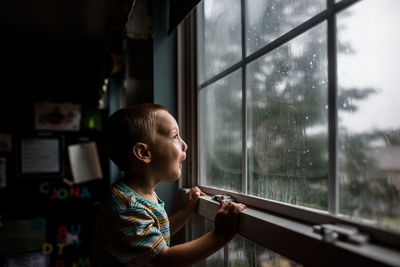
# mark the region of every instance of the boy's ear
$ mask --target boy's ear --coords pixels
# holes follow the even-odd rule
[[[151,161],[151,154],[148,145],[144,143],[138,142],[133,147],[133,153],[136,158],[140,161],[144,162],[145,163],[150,163]]]

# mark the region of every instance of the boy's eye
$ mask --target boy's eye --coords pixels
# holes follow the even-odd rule
[[[177,134],[172,137],[176,140],[179,139],[179,135]]]

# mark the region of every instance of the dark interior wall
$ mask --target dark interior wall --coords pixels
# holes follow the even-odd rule
[[[90,238],[95,214],[109,184],[108,163],[100,146],[98,146],[104,179],[92,181],[81,184],[69,185],[62,179],[73,180],[68,160],[67,145],[86,141],[99,141],[99,131],[87,128],[82,121],[81,130],[76,132],[46,131],[49,135],[60,135],[64,137],[65,144],[62,156],[66,171],[63,176],[51,177],[19,178],[16,174],[17,158],[16,137],[23,134],[42,134],[34,129],[34,102],[45,101],[59,103],[71,102],[81,105],[82,119],[87,115],[89,110],[99,112],[102,119],[107,114],[107,110],[97,110],[103,82],[111,70],[111,53],[122,53],[121,28],[124,24],[126,1],[96,0],[82,0],[62,1],[40,0],[34,0],[0,1],[0,30],[1,34],[0,49],[0,133],[10,134],[13,140],[12,149],[8,152],[0,151],[0,157],[7,159],[7,175],[6,188],[0,188],[0,263],[2,267],[9,255],[25,255],[29,252],[21,244],[28,244],[33,236],[19,235],[22,240],[10,239],[20,244],[20,249],[16,249],[11,253],[5,249],[7,244],[1,228],[10,225],[18,225],[17,221],[32,221],[45,228],[46,236],[45,243],[36,245],[34,252],[41,254],[42,249],[52,247],[54,251],[49,254],[51,266],[73,266],[74,263],[87,262],[90,252]],[[80,243],[66,245],[62,253],[57,252],[57,243],[62,242],[68,232]],[[15,233],[6,233],[10,235],[23,233],[26,228],[17,228]],[[78,196],[68,193],[80,191]],[[118,37],[110,40],[111,36]],[[64,235],[60,237],[60,230]]]
[[[1,75],[0,116],[0,129],[29,129],[32,125],[32,101],[55,101],[96,104],[98,99],[98,92],[101,87],[102,79],[105,72],[107,29],[107,0],[95,1],[52,1],[48,0],[30,1],[23,1],[2,1],[0,8],[0,14],[2,38],[0,45],[0,55],[2,67]]]
[[[175,33],[168,35],[169,7],[169,1],[157,0],[152,0],[153,5],[154,29],[155,33],[154,42],[153,62],[154,70],[154,103],[163,104],[174,117],[176,113],[176,37]],[[178,208],[178,197],[177,182],[172,183],[162,183],[158,184],[156,190],[161,199],[166,202],[166,210],[168,214],[172,214]]]

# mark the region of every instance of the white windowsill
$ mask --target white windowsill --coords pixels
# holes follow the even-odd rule
[[[266,247],[267,248],[297,262],[307,266],[400,266],[400,252],[395,250],[368,243],[363,245],[355,245],[337,240],[333,243],[324,242],[319,234],[313,232],[311,225],[276,215],[264,211],[260,211],[248,207],[240,216],[238,233],[243,236]],[[219,203],[212,200],[211,196],[205,196],[200,199],[197,213],[207,219],[214,220],[215,215],[219,207]]]

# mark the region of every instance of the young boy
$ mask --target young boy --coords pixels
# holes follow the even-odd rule
[[[170,236],[176,233],[187,221],[195,210],[199,197],[205,195],[197,187],[193,187],[187,195],[186,203],[183,209],[168,217],[164,209],[164,204],[158,197],[154,189],[159,182],[175,181],[181,176],[181,163],[186,157],[187,144],[179,137],[179,128],[176,121],[163,106],[154,104],[143,104],[120,109],[111,115],[106,124],[104,134],[106,151],[111,159],[124,173],[124,177],[113,184],[109,195],[105,200],[101,208],[97,219],[93,237],[93,266],[140,266],[144,265],[167,266],[186,266],[197,262],[209,256],[229,242],[235,235],[239,213],[245,209],[244,204],[222,202],[219,210],[215,218],[215,229],[195,240],[174,246],[169,247]]]

